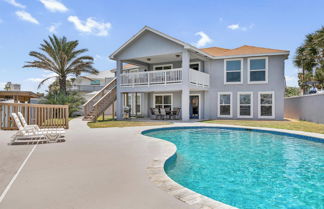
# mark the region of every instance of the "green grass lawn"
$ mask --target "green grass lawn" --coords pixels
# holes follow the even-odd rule
[[[111,117],[106,117],[105,115],[105,120],[101,120],[103,119],[99,117],[97,121],[95,122],[88,122],[88,126],[91,128],[100,128],[119,127],[128,127],[145,126],[149,126],[166,125],[170,125],[171,123],[172,122],[164,121],[140,121],[124,120],[122,121],[112,120]]]
[[[257,121],[251,120],[211,120],[209,121],[203,121],[201,122],[208,123],[218,124],[235,125],[246,126],[259,127],[274,128],[292,130],[310,132],[324,134],[324,124],[320,124],[304,121],[287,120],[283,121],[265,121],[255,120]]]

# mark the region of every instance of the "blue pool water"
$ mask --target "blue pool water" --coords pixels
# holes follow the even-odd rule
[[[142,134],[173,142],[177,147],[177,153],[165,163],[165,170],[168,176],[180,184],[192,190],[211,198],[242,209],[260,208],[265,209],[283,208],[296,209],[319,209],[324,208],[324,143],[306,140],[298,137],[273,133],[238,129],[204,128],[183,128],[179,129],[164,129],[147,131]]]

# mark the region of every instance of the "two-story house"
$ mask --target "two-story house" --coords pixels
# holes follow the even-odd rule
[[[199,49],[189,44],[146,26],[125,43],[109,57],[116,61],[116,88],[115,92],[117,101],[116,106],[117,119],[122,119],[124,106],[130,106],[136,114],[142,117],[149,117],[151,113],[150,108],[181,108],[181,120],[197,119],[237,119],[241,118],[250,119],[271,119],[282,120],[284,116],[284,99],[285,79],[284,75],[285,61],[288,57],[290,51],[249,46],[245,45],[234,49],[228,49],[216,47]],[[133,71],[128,71],[124,69],[125,63],[139,66]]]

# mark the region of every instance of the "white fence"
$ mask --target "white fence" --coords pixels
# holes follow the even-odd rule
[[[285,117],[295,119],[302,120],[319,123],[324,123],[324,94],[314,94],[312,95],[308,95],[296,97],[293,97],[285,98]]]

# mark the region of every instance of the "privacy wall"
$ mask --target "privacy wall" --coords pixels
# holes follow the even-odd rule
[[[324,93],[320,94],[310,95],[295,97],[285,98],[284,108],[285,112],[285,117],[288,118],[302,120],[319,123],[324,123]]]

